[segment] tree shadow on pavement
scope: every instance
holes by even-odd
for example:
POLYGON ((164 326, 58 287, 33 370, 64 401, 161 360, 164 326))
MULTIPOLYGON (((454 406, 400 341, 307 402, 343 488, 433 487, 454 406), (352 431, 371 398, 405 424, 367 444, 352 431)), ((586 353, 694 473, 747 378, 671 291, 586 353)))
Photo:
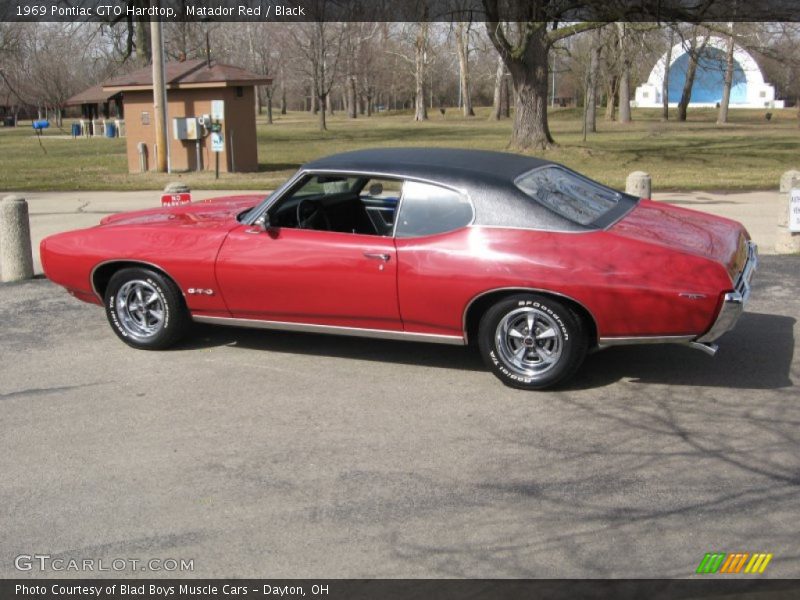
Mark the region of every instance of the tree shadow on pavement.
POLYGON ((773 389, 793 386, 790 375, 795 343, 793 333, 794 317, 756 313, 744 313, 738 322, 735 329, 718 340, 719 352, 715 357, 710 357, 690 347, 676 344, 627 346, 611 348, 590 355, 572 382, 566 389, 584 389, 605 386, 626 378, 638 383, 721 387, 741 389, 773 389))

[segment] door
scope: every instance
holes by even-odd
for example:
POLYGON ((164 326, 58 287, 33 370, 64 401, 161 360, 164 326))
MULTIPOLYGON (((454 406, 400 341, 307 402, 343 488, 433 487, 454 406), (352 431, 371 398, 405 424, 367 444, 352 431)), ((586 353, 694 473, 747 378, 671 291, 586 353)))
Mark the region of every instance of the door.
POLYGON ((275 227, 264 231, 244 224, 232 231, 224 243, 218 256, 216 270, 217 280, 228 308, 236 318, 386 330, 402 330, 397 298, 396 253, 393 238, 352 233, 283 227, 275 227))

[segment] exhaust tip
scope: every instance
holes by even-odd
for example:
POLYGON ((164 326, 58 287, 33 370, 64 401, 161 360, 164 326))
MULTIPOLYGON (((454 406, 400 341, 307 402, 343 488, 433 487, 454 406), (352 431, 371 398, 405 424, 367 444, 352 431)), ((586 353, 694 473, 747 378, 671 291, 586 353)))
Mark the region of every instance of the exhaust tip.
POLYGON ((693 348, 701 351, 712 357, 716 355, 718 351, 718 345, 711 343, 704 343, 693 341, 689 341, 688 345, 693 348))

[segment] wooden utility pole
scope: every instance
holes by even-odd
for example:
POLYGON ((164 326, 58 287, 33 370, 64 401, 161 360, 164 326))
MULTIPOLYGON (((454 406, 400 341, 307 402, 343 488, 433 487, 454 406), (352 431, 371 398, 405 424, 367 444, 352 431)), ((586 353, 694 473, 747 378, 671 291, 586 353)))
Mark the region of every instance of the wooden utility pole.
POLYGON ((168 151, 166 89, 164 70, 164 63, 163 42, 161 24, 158 16, 152 16, 151 21, 151 38, 153 81, 153 98, 156 133, 157 157, 156 168, 157 172, 168 172, 168 151))

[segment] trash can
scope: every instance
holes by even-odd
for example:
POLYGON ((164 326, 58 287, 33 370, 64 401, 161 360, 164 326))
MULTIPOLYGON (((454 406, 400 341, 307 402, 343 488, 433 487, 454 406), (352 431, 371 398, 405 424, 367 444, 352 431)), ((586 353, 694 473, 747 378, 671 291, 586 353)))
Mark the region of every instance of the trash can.
POLYGON ((71 128, 72 138, 76 138, 81 136, 81 127, 80 123, 77 123, 77 122, 72 124, 71 128))
POLYGON ((114 124, 109 122, 108 121, 105 125, 105 127, 106 137, 111 138, 117 137, 116 136, 116 128, 114 124))

